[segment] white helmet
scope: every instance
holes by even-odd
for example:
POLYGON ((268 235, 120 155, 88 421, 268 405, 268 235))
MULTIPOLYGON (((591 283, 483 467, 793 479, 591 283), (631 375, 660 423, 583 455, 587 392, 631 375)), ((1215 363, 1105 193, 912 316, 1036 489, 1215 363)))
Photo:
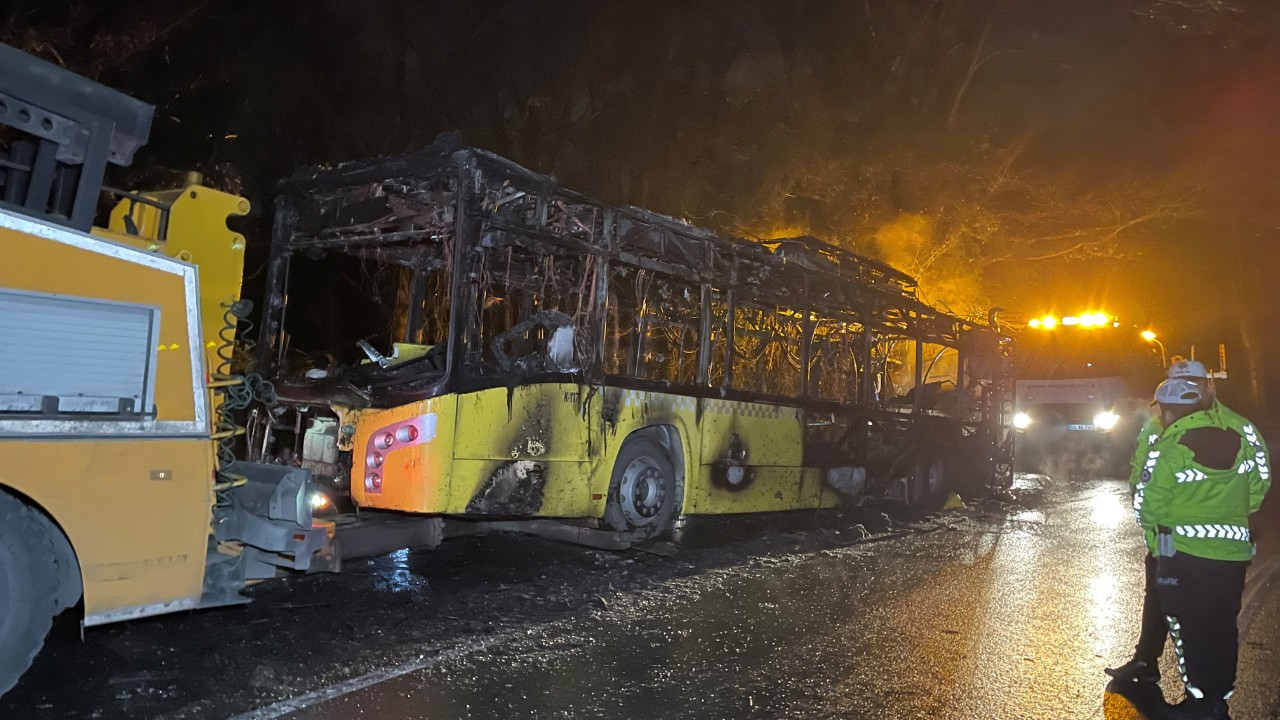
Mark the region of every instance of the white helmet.
POLYGON ((1158 386, 1155 392, 1155 403, 1171 405, 1194 405, 1200 403, 1204 398, 1202 390, 1190 379, 1182 378, 1172 378, 1164 381, 1158 386))
POLYGON ((1184 378, 1207 379, 1209 375, 1203 363, 1193 360, 1182 360, 1170 366, 1167 372, 1167 377, 1171 379, 1178 378, 1184 378))

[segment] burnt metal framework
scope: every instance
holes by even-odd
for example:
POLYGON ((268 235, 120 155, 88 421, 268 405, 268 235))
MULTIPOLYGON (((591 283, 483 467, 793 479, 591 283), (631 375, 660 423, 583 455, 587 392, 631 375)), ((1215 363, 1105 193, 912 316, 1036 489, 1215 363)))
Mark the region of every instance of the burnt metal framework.
POLYGON ((995 438, 1013 399, 1004 359, 1006 339, 990 327, 944 313, 917 300, 915 280, 885 264, 807 237, 755 242, 728 237, 640 208, 610 206, 491 153, 461 146, 456 135, 445 135, 418 153, 302 173, 282 182, 269 262, 268 288, 258 348, 260 365, 282 376, 296 373, 282 368, 290 268, 295 256, 337 253, 405 268, 398 293, 399 333, 406 339, 418 338, 432 310, 447 310, 447 356, 439 363, 368 373, 346 383, 369 405, 390 406, 435 394, 553 379, 799 406, 814 416, 829 413, 894 425, 896 436, 918 425, 952 420, 957 437, 984 430, 995 438), (557 327, 573 327, 573 362, 566 366, 514 362, 498 347, 511 341, 542 347, 557 327), (957 351, 953 388, 944 395, 923 382, 945 347, 957 351), (882 384, 894 359, 915 371, 914 389, 894 401, 882 384), (490 307, 510 307, 496 320, 490 307), (760 382, 740 382, 750 372, 760 382))
POLYGON ((147 142, 154 111, 152 106, 0 43, 0 124, 16 129, 0 149, 0 207, 85 231, 92 225, 107 163, 128 167, 136 150, 147 142))

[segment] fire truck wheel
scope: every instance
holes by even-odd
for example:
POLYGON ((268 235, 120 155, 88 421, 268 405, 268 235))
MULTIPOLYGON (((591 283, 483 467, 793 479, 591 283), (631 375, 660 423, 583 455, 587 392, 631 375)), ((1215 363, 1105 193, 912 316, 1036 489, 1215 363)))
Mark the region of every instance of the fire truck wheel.
POLYGON ((12 688, 27 669, 40 649, 49 630, 57 607, 58 582, 55 547, 48 534, 48 525, 36 511, 15 498, 0 491, 0 696, 12 688))
POLYGON ((950 488, 947 464, 942 453, 932 448, 925 448, 920 451, 917 456, 911 484, 911 505, 918 508, 929 510, 940 508, 946 501, 950 488))
POLYGON ((649 437, 632 437, 624 443, 614 464, 604 517, 605 525, 614 530, 631 532, 645 539, 657 537, 670 530, 675 518, 677 501, 676 475, 673 465, 662 445, 649 437))

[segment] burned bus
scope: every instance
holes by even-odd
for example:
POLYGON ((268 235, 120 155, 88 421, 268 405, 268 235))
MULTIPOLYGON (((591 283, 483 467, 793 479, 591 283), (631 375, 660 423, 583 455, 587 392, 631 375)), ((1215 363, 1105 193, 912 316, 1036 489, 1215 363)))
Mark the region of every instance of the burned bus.
POLYGON ((730 237, 635 207, 616 207, 559 186, 555 180, 446 135, 413 154, 302 172, 282 183, 269 259, 268 284, 256 351, 286 409, 251 423, 249 442, 257 454, 304 465, 348 493, 358 507, 458 518, 560 518, 649 538, 667 532, 679 516, 826 508, 872 496, 936 504, 954 487, 970 492, 1011 479, 1013 393, 1007 369, 1007 339, 986 325, 945 314, 917 300, 914 279, 881 263, 806 237, 755 243, 730 237))

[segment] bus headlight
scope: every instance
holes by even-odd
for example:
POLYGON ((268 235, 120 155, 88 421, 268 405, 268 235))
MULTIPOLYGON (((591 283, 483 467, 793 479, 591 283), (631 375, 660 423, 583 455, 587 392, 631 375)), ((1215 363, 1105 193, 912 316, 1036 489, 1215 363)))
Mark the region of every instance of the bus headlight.
POLYGON ((1025 412, 1017 412, 1013 418, 1013 424, 1016 430, 1026 430, 1032 423, 1031 417, 1025 412))
POLYGON ((1119 415, 1111 411, 1104 411, 1094 415, 1093 423, 1098 430, 1105 431, 1109 431, 1115 428, 1119 420, 1119 415))

